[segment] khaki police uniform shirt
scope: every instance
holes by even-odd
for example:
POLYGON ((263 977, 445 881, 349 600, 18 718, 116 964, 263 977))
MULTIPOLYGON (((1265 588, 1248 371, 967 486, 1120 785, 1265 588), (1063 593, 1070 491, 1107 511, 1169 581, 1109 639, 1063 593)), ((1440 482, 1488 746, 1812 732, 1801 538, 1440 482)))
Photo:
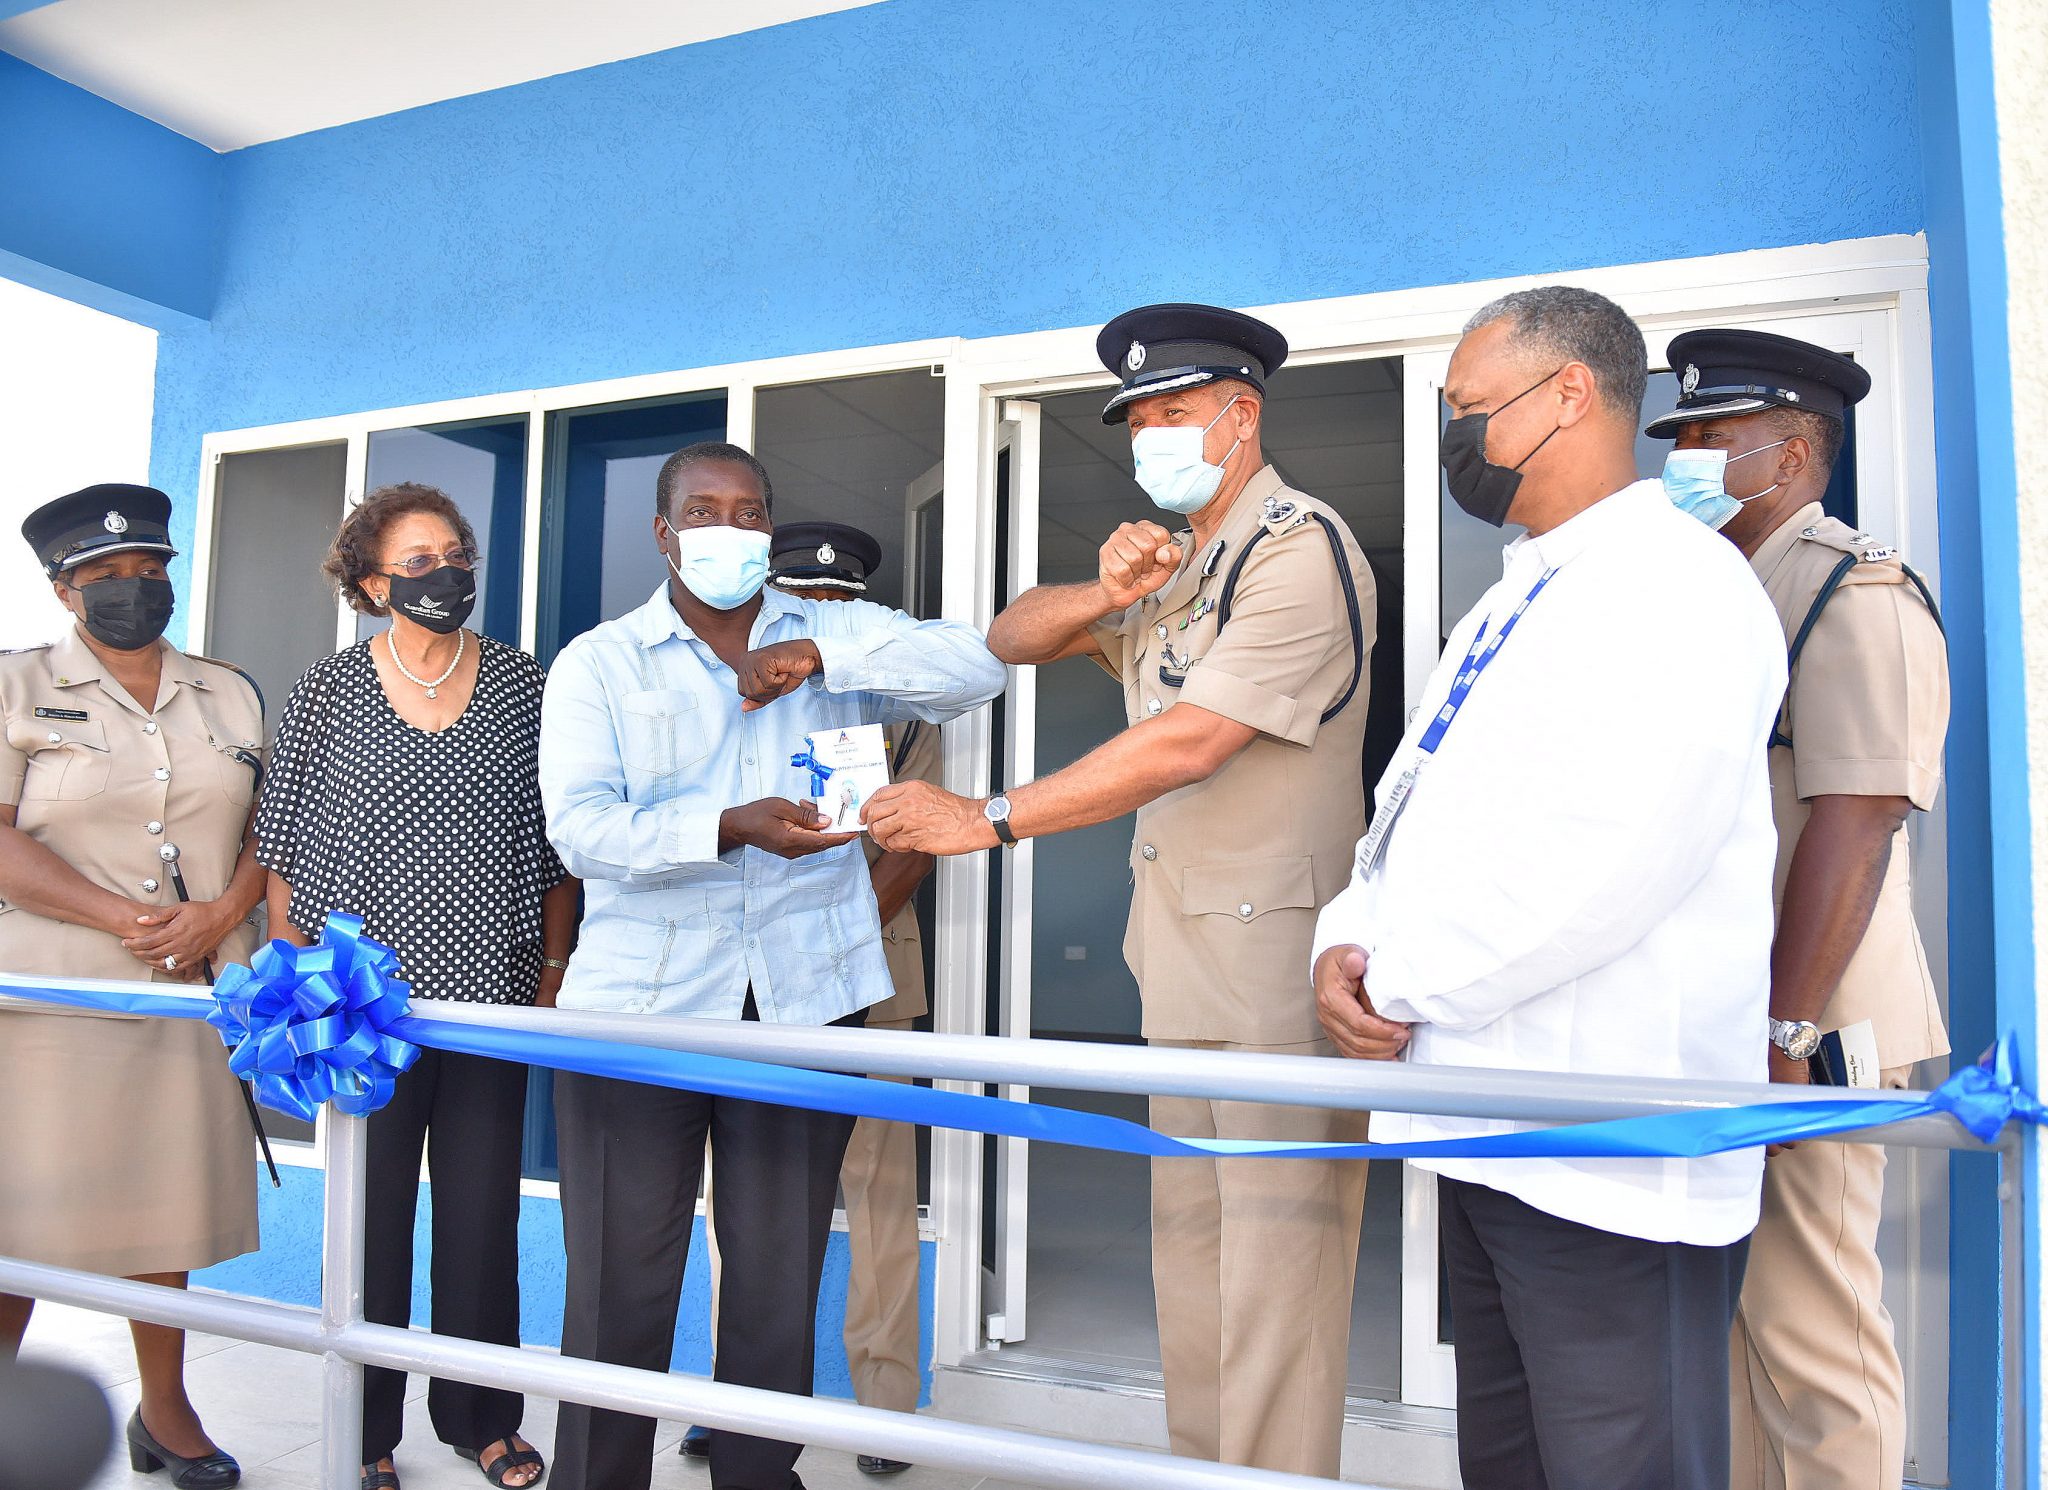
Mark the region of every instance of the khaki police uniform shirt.
MULTIPOLYGON (((1791 641, 1824 584, 1845 555, 1857 557, 1814 627, 1794 669, 1779 727, 1793 745, 1772 747, 1769 761, 1779 846, 1773 896, 1781 906, 1790 864, 1814 797, 1825 795, 1901 796, 1924 812, 1936 801, 1950 702, 1945 646, 1935 619, 1891 551, 1832 518, 1816 502, 1800 510, 1764 540, 1751 561, 1791 641)), ((1902 824, 1892 840, 1890 864, 1866 933, 1818 1023, 1824 1031, 1871 1020, 1881 1068, 1905 1066, 1949 1051, 1931 972, 1914 922, 1908 833, 1902 824)))
MULTIPOLYGON (((214 900, 227 889, 242 847, 258 776, 250 764, 226 752, 234 749, 262 758, 262 710, 255 688, 239 670, 164 646, 158 706, 152 715, 115 682, 75 629, 50 646, 0 655, 0 798, 17 806, 16 825, 93 883, 147 905, 172 906, 178 897, 158 850, 175 843, 188 891, 194 900, 214 900)), ((0 904, 0 967, 8 971, 135 980, 169 976, 145 966, 103 931, 59 921, 0 904)), ((215 961, 246 961, 254 946, 254 927, 243 926, 225 941, 215 961)))
MULTIPOLYGON (((928 1008, 926 982, 919 926, 913 903, 908 903, 882 930, 885 956, 894 992, 890 997, 866 1010, 866 1022, 871 1025, 910 1021, 924 1015, 928 1008)), ((925 721, 912 721, 885 728, 893 782, 921 781, 938 786, 940 779, 939 727, 925 721)), ((870 867, 885 852, 868 836, 862 843, 870 867)))
POLYGON ((1328 507, 1285 485, 1269 465, 1234 500, 1215 539, 1199 552, 1183 531, 1181 566, 1161 590, 1091 628, 1107 670, 1123 684, 1128 721, 1134 726, 1185 702, 1259 730, 1253 741, 1209 778, 1140 807, 1131 859, 1135 885, 1124 954, 1141 988, 1145 1037, 1272 1045, 1310 1042, 1321 1037, 1307 970, 1317 911, 1345 886, 1364 819, 1361 749, 1369 689, 1367 669, 1375 628, 1375 588, 1370 568, 1344 520, 1328 507), (1226 627, 1218 628, 1218 607, 1232 566, 1249 550, 1226 627), (1339 536, 1352 583, 1349 597, 1325 531, 1312 514, 1327 518, 1339 536), (1344 706, 1325 724, 1321 716, 1342 698, 1344 706))

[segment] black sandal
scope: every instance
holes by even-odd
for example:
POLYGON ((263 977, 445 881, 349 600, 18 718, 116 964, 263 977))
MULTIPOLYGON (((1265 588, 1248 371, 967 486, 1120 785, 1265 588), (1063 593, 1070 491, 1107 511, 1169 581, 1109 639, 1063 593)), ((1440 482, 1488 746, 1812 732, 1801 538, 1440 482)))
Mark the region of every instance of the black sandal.
MULTIPOLYGON (((486 1464, 481 1461, 482 1450, 458 1448, 454 1451, 462 1458, 478 1463, 480 1471, 491 1484, 503 1490, 529 1490, 545 1477, 545 1459, 530 1446, 522 1449, 510 1448, 486 1464), (506 1477, 512 1470, 530 1466, 542 1471, 522 1487, 508 1487, 506 1477)), ((502 1441, 509 1445, 518 1440, 516 1435, 506 1435, 502 1441)))
POLYGON ((378 1470, 372 1465, 365 1465, 362 1469, 360 1490, 401 1490, 400 1482, 395 1472, 378 1470))

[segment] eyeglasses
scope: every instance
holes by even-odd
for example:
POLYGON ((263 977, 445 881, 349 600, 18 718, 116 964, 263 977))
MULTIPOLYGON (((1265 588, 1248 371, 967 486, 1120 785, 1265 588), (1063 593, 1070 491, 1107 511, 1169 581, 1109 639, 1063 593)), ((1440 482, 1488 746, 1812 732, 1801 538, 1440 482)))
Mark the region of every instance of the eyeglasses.
POLYGON ((403 560, 393 562, 392 569, 394 573, 411 578, 421 578, 440 567, 447 566, 472 571, 481 567, 481 554, 473 547, 457 546, 441 554, 426 553, 413 555, 403 560))

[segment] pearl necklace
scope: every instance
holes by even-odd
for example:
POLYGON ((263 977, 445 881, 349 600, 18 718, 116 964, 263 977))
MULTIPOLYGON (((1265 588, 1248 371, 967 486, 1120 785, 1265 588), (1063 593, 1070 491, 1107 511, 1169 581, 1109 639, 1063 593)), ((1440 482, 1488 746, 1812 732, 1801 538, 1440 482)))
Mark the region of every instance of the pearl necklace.
POLYGON ((466 634, 458 629, 458 643, 454 658, 444 672, 436 679, 429 681, 414 674, 403 662, 396 649, 393 630, 386 630, 387 651, 398 670, 407 680, 424 689, 426 698, 435 700, 438 696, 438 687, 448 681, 462 660, 466 644, 466 634))

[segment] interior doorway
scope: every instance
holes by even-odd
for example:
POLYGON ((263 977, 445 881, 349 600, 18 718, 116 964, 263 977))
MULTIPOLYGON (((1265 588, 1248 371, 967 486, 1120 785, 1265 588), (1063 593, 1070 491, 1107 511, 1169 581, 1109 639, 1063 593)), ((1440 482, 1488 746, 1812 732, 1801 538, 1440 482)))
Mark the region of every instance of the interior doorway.
MULTIPOLYGON (((1004 1184, 1005 1232, 1014 1237, 1023 1219, 1024 1248, 999 1248, 986 1259, 1002 1275, 998 1283, 1011 1329, 1005 1350, 1058 1363, 1061 1372, 1141 1382, 1158 1376, 1159 1352, 1151 1283, 1148 1166, 1142 1159, 1047 1144, 1030 1152, 1022 1218, 1015 1189, 1004 1184)), ((1374 569, 1380 612, 1372 676, 1378 758, 1362 765, 1360 791, 1398 738, 1402 716, 1403 367, 1399 357, 1287 367, 1271 380, 1265 410, 1265 454, 1288 483, 1327 502, 1347 520, 1374 569)), ((1115 1042, 1140 1040, 1140 995, 1120 953, 1130 894, 1129 852, 1134 819, 1126 818, 1032 842, 1031 857, 1010 867, 1029 874, 1029 917, 1011 917, 1010 929, 1028 938, 1029 999, 1009 999, 1001 1033, 1115 1042)), ((1105 392, 1092 390, 1037 400, 1036 572, 1011 584, 1076 582, 1094 577, 1100 544, 1119 523, 1161 517, 1132 479, 1128 430, 1100 421, 1105 392)), ((1401 1389, 1400 1295, 1402 1178, 1399 1165, 1376 1165, 1369 1186, 1352 1333, 1351 1394, 1398 1401, 1401 1389)), ((1032 776, 1048 776, 1125 727, 1121 690, 1090 661, 1076 659, 1038 670, 1029 718, 1015 721, 1032 732, 1032 776)), ((1035 1088, 1032 1100, 1146 1120, 1144 1098, 1035 1088)), ((1021 1157, 1005 1156, 1008 1175, 1025 1167, 1021 1157)), ((1022 948, 1009 948, 1013 985, 1022 948)))

